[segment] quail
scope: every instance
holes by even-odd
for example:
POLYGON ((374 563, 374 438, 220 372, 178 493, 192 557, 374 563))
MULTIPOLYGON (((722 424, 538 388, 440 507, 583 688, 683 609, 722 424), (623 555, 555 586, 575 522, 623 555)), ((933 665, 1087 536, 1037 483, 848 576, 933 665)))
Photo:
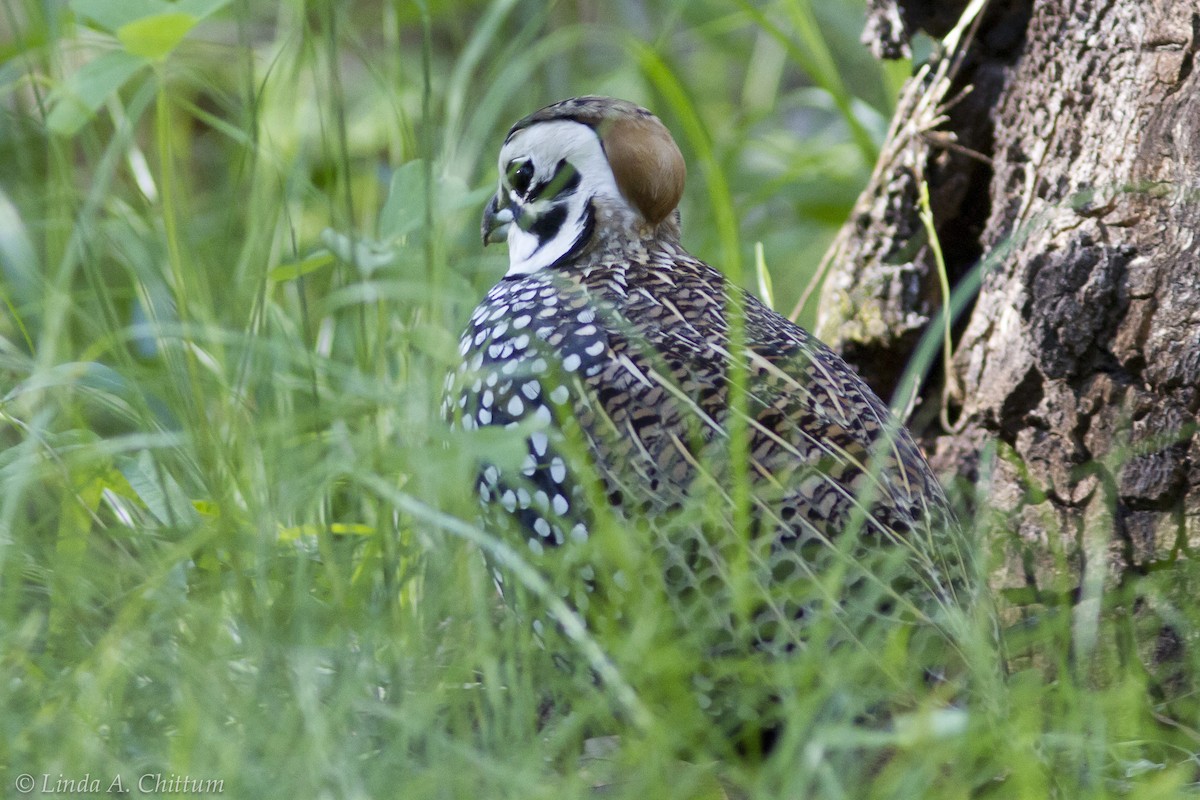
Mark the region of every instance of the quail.
POLYGON ((527 454, 517 475, 487 464, 478 476, 481 498, 514 518, 535 550, 588 537, 591 514, 580 486, 579 465, 559 449, 564 420, 577 429, 612 510, 620 516, 653 515, 695 492, 709 452, 727 444, 733 412, 731 363, 736 359, 744 377, 745 470, 754 487, 755 515, 782 538, 814 534, 831 538, 853 523, 889 538, 950 519, 946 499, 928 464, 908 433, 892 420, 886 407, 843 360, 805 331, 736 286, 681 247, 678 207, 687 167, 668 129, 646 109, 623 100, 588 95, 551 104, 513 124, 500 150, 498 191, 486 204, 482 225, 483 243, 508 241, 509 269, 474 311, 460 342, 461 361, 448 408, 464 428, 528 425, 527 454))
POLYGON ((476 307, 460 340, 461 364, 448 379, 446 413, 465 430, 504 426, 525 440, 521 462, 483 463, 476 484, 487 518, 525 542, 531 559, 558 564, 559 590, 578 610, 612 604, 619 578, 587 563, 561 568, 568 553, 583 552, 601 517, 617 520, 629 547, 653 551, 678 630, 698 637, 698 703, 728 731, 775 730, 773 689, 753 701, 719 687, 748 684, 725 668, 720 654, 789 653, 806 646, 806 620, 833 617, 839 630, 824 647, 884 641, 879 625, 901 608, 913 619, 947 603, 955 590, 954 518, 939 483, 910 434, 894 421, 885 405, 842 359, 805 331, 687 252, 681 244, 679 210, 687 168, 668 129, 645 108, 623 100, 585 95, 546 106, 513 124, 499 152, 499 188, 484 207, 483 243, 508 242, 509 270, 476 307), (749 584, 731 579, 740 548, 752 550, 749 584), (698 506, 711 512, 706 523, 680 511, 698 506), (827 574, 841 575, 842 591, 829 590, 827 574))

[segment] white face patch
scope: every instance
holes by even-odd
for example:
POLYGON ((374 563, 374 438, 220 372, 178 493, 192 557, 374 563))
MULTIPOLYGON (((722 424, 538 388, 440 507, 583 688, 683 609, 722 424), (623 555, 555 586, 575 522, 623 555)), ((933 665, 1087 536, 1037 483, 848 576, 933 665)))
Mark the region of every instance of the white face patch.
POLYGON ((582 243, 590 233, 593 202, 630 208, 620 193, 596 132, 587 125, 569 120, 553 120, 534 124, 517 132, 503 146, 499 157, 500 181, 497 204, 502 209, 511 207, 515 220, 507 227, 510 265, 507 275, 525 275, 553 265, 582 243))

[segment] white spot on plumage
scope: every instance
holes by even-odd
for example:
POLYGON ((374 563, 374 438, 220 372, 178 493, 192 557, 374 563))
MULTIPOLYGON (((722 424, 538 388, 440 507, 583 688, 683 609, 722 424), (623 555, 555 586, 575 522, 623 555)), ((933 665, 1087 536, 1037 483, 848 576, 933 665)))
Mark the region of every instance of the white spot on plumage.
POLYGON ((553 390, 549 394, 551 401, 557 404, 564 404, 569 398, 569 389, 564 385, 559 385, 553 390))
POLYGON ((564 369, 569 372, 573 372, 579 369, 581 365, 581 359, 579 355, 573 353, 566 356, 563 360, 562 364, 564 369))
POLYGON ((511 415, 515 417, 521 415, 524 409, 524 405, 519 396, 513 395, 509 400, 506 411, 511 415))
POLYGON ((591 356, 598 356, 605 350, 605 343, 599 340, 585 348, 585 353, 591 356))
POLYGON ((554 496, 552 503, 552 507, 555 513, 561 516, 567 513, 569 506, 567 499, 562 494, 558 494, 554 496))
POLYGON ((546 433, 542 431, 535 431, 530 436, 530 443, 535 453, 539 458, 546 454, 548 443, 548 437, 546 433))
POLYGON ((550 466, 550 474, 552 479, 555 483, 560 485, 564 483, 566 476, 566 467, 561 457, 556 456, 552 460, 550 466))

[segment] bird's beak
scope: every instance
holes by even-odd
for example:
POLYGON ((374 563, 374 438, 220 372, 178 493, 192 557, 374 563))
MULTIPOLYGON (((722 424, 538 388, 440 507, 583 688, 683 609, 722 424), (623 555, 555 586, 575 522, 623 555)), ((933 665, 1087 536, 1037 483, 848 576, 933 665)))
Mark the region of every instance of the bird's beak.
POLYGON ((481 229, 483 242, 485 246, 490 243, 506 241, 509 227, 516 217, 512 208, 498 192, 488 201, 483 214, 481 229))

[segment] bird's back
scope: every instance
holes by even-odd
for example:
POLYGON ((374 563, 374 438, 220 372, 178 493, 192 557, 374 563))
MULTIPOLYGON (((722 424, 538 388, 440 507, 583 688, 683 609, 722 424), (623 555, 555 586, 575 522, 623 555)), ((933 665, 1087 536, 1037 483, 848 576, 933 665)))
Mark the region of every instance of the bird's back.
POLYGON ((595 470, 617 514, 647 516, 678 506, 698 493, 717 498, 736 472, 730 463, 730 430, 745 429, 745 471, 752 485, 757 525, 775 530, 778 536, 834 536, 855 524, 875 535, 891 537, 950 519, 944 496, 918 447, 861 379, 842 360, 804 330, 728 284, 720 273, 686 253, 676 242, 660 241, 613 251, 600 250, 554 271, 502 279, 477 309, 464 336, 459 405, 469 425, 514 425, 528 419, 535 427, 521 475, 505 477, 484 468, 484 493, 518 516, 543 544, 560 544, 572 530, 580 538, 591 522, 580 491, 579 470, 595 470), (738 426, 732 422, 731 362, 739 366, 744 394, 738 426), (579 432, 587 456, 571 458, 563 427, 579 432))

